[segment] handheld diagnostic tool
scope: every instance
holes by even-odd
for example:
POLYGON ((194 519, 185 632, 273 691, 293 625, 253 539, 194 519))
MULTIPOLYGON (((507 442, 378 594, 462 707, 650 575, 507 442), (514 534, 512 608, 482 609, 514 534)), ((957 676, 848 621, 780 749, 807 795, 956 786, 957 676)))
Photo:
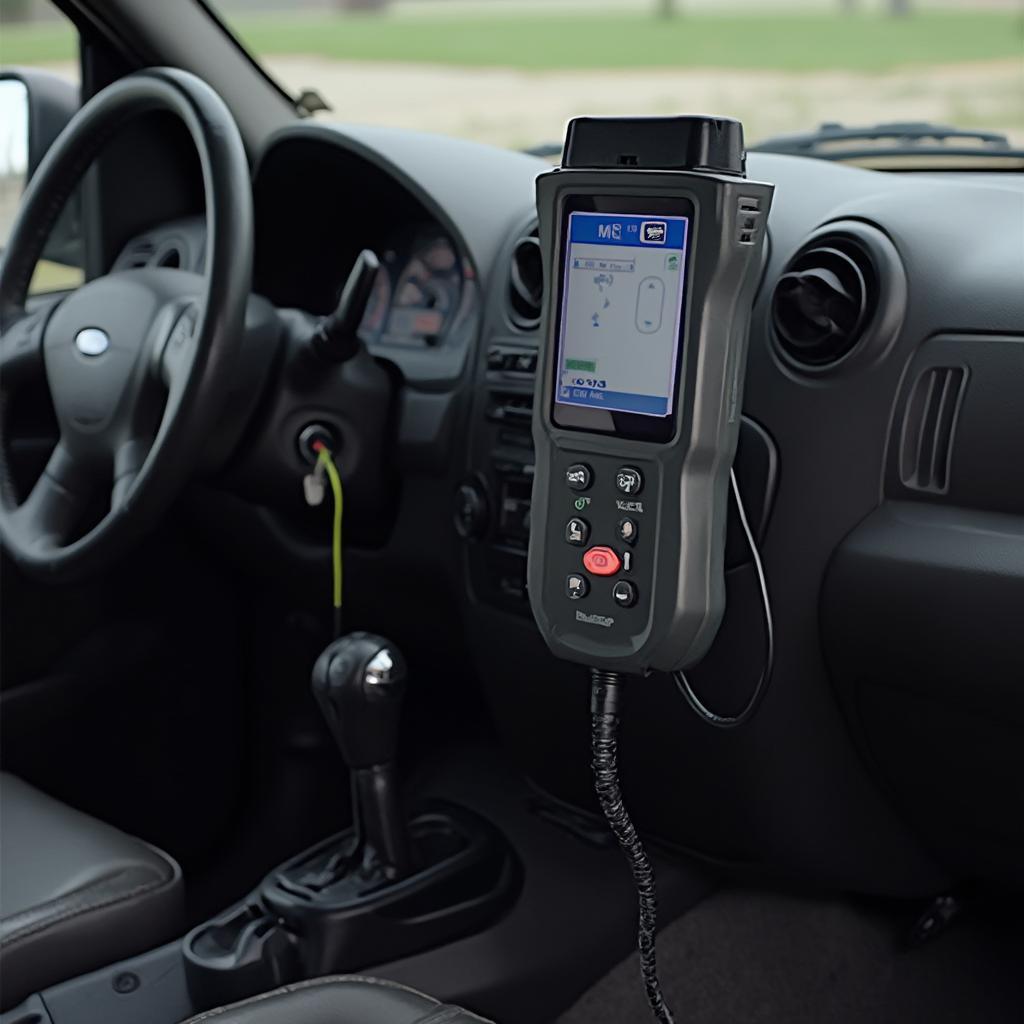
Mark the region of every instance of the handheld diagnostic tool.
POLYGON ((533 613, 551 650, 560 657, 613 672, 673 671, 691 665, 706 653, 724 611, 724 547, 730 471, 738 438, 749 320, 760 272, 772 186, 745 179, 742 127, 735 120, 706 117, 577 118, 569 122, 562 165, 537 177, 539 233, 547 284, 533 428, 536 453, 528 575, 533 613))

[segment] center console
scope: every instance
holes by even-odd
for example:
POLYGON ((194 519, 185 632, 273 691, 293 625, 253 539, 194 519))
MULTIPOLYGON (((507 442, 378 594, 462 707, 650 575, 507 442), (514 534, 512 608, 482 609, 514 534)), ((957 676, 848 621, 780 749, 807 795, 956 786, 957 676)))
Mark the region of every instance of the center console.
POLYGON ((357 631, 328 645, 313 671, 313 692, 351 774, 354 825, 297 855, 271 872, 248 898, 185 936, 183 951, 189 993, 196 1008, 218 1006, 298 979, 351 971, 435 947, 478 930, 503 914, 518 892, 519 868, 506 840, 490 822, 461 806, 436 800, 405 810, 397 772, 397 745, 407 669, 395 645, 378 636, 357 631))
POLYGON ((529 534, 534 462, 531 422, 537 358, 536 337, 507 323, 505 332, 494 333, 480 363, 470 431, 471 471, 464 479, 455 498, 454 519, 456 530, 467 542, 467 567, 470 589, 476 599, 517 615, 530 616, 526 592, 526 559, 529 534))

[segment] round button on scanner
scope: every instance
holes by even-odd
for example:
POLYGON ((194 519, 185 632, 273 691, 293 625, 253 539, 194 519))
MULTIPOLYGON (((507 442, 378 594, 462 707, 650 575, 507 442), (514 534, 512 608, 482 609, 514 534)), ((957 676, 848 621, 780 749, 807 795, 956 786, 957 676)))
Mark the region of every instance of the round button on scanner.
POLYGON ((608 576, 615 575, 621 568, 621 560, 615 551, 605 546, 596 546, 589 549, 583 556, 583 566, 590 573, 597 576, 608 576))
POLYGON ((632 545, 636 543, 638 532, 638 526, 635 520, 626 516, 618 522, 616 530, 619 539, 628 544, 632 545))
POLYGON ((591 486, 592 480, 592 472, 589 466, 581 463, 577 463, 570 466, 566 471, 565 477, 567 486, 574 491, 585 491, 591 486))
POLYGON ((643 477, 639 470, 633 467, 624 466, 620 468, 616 474, 616 487, 622 494, 633 495, 639 494, 643 486, 643 477))
POLYGON ((637 597, 637 590, 634 584, 625 580, 620 580, 615 583, 612 593, 613 598, 618 605, 622 607, 631 607, 636 603, 637 597))
POLYGON ((566 582, 566 594, 570 599, 575 600, 585 597, 589 590, 589 584, 586 578, 582 574, 574 573, 568 576, 566 582))
POLYGON ((584 546, 588 540, 590 529, 589 525, 585 520, 575 517, 568 521, 565 531, 565 539, 568 544, 575 546, 584 546))

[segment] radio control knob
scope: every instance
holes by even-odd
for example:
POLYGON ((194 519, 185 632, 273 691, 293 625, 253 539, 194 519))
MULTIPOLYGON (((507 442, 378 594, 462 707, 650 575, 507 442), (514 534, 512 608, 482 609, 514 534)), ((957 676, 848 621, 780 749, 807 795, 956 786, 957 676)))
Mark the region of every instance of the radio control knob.
POLYGON ((464 539, 477 539, 483 536, 486 531, 489 517, 487 494, 481 482, 474 477, 460 484, 455 497, 453 521, 457 533, 464 539))

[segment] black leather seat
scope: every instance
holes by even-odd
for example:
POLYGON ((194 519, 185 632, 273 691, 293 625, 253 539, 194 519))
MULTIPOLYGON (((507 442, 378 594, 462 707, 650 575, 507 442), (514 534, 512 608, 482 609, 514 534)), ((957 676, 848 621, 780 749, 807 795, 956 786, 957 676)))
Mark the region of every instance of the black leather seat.
POLYGON ((218 1024, 489 1024, 485 1019, 465 1010, 438 1001, 412 989, 393 982, 359 976, 330 976, 287 986, 248 1000, 203 1013, 191 1018, 186 1024, 214 1021, 218 1024))
POLYGON ((181 873, 175 861, 158 850, 49 797, 13 775, 0 773, 0 975, 2 982, 1 1010, 7 1010, 33 992, 156 946, 180 933, 184 924, 181 873))

